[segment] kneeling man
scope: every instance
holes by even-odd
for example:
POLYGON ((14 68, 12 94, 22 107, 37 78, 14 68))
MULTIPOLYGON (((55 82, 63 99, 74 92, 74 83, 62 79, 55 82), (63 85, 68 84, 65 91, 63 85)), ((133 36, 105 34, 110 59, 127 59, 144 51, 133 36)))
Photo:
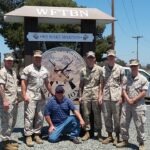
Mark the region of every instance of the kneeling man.
POLYGON ((51 97, 46 106, 45 109, 44 115, 46 120, 49 125, 49 136, 48 140, 51 142, 56 142, 60 141, 62 135, 68 135, 70 139, 73 143, 78 144, 80 143, 77 137, 79 136, 80 130, 80 124, 82 128, 85 124, 85 123, 77 109, 75 107, 72 101, 66 97, 64 95, 64 91, 65 93, 63 86, 59 85, 58 85, 55 90, 55 96, 51 97), (76 115, 70 115, 70 109, 76 115))

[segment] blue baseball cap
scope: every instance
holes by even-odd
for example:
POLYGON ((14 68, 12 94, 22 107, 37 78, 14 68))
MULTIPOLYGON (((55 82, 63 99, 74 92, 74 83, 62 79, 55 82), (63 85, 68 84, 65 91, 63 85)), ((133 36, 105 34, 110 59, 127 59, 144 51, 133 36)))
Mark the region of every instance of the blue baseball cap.
POLYGON ((59 85, 55 88, 55 92, 58 93, 63 93, 64 91, 63 85, 59 85))

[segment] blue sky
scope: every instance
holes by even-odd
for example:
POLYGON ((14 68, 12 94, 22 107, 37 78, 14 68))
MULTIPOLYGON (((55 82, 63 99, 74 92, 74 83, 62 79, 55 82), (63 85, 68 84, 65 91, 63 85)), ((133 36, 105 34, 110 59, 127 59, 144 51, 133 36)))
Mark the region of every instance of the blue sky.
MULTIPOLYGON (((131 37, 139 35, 143 36, 143 38, 139 39, 139 59, 141 64, 143 65, 150 64, 150 52, 149 54, 150 46, 150 20, 149 22, 150 16, 149 17, 150 11, 150 0, 114 0, 115 2, 115 17, 117 20, 115 23, 115 30, 116 42, 115 49, 117 52, 117 56, 123 60, 127 62, 132 58, 136 58, 136 51, 137 47, 136 40, 131 37)), ((111 15, 111 0, 74 0, 79 4, 77 5, 82 5, 91 8, 97 8, 105 12, 106 13, 111 15)), ((3 53, 9 52, 9 48, 4 44, 4 40, 1 36, 0 41, 2 57, 3 59, 3 53)), ((111 25, 106 25, 106 29, 104 34, 107 35, 111 34, 111 25)))
MULTIPOLYGON (((150 64, 150 15, 150 0, 114 0, 115 2, 115 17, 117 20, 115 23, 115 29, 116 43, 115 48, 117 52, 118 57, 122 59, 127 62, 132 58, 136 58, 136 53, 137 47, 136 40, 132 37, 134 36, 141 35, 144 37, 140 39, 139 40, 139 59, 141 64, 143 65, 150 64)), ((105 12, 106 13, 111 15, 111 0, 75 0, 78 4, 93 8, 97 8, 105 12)), ((107 24, 106 28, 105 35, 111 34, 111 26, 107 24)))

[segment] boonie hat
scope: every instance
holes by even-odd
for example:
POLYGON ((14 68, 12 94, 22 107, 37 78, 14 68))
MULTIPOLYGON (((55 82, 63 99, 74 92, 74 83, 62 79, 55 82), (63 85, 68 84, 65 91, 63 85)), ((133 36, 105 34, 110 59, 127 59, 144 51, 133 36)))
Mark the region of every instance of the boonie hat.
POLYGON ((139 61, 136 59, 131 59, 129 62, 129 66, 138 66, 139 65, 139 61))

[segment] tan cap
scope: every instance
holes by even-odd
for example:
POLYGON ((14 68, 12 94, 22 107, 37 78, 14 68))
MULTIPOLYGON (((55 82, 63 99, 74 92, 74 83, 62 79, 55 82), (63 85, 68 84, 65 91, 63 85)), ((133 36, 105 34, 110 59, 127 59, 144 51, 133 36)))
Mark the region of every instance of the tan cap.
POLYGON ((111 49, 107 51, 107 56, 114 56, 115 57, 116 55, 116 51, 111 49))
POLYGON ((4 55, 4 60, 12 60, 13 62, 14 58, 12 53, 7 53, 5 54, 4 55))
POLYGON ((35 50, 34 53, 34 55, 32 56, 37 57, 42 57, 42 51, 40 50, 35 50))
POLYGON ((88 53, 87 51, 86 57, 95 57, 95 53, 93 51, 89 51, 88 53))
POLYGON ((129 66, 138 66, 139 65, 139 61, 136 59, 131 59, 129 62, 129 66))

